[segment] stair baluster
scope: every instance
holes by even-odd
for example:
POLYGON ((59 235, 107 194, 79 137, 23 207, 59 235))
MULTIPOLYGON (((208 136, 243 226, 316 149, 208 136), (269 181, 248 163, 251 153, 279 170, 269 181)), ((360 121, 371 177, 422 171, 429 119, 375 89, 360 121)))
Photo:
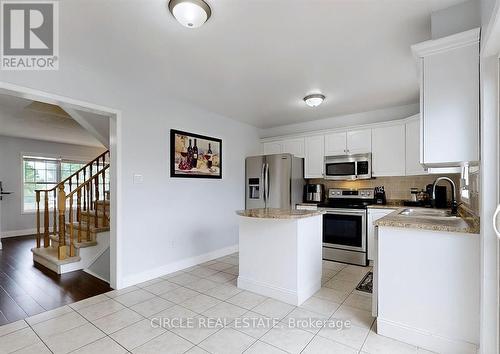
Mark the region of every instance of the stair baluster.
POLYGON ((82 227, 81 208, 81 189, 78 189, 77 192, 77 203, 78 231, 77 240, 78 238, 78 243, 81 243, 82 241, 81 229, 82 227))
POLYGON ((49 196, 48 191, 45 191, 44 208, 44 248, 46 248, 50 246, 49 233, 49 196))
POLYGON ((57 189, 54 189, 53 192, 53 227, 52 234, 57 235, 57 211, 56 213, 57 207, 57 189))
MULTIPOLYGON (((89 186, 91 187, 90 190, 89 209, 90 210, 92 210, 93 206, 93 199, 92 184, 89 186)), ((90 173, 89 178, 93 176, 93 166, 91 163, 90 168, 90 173)))
POLYGON ((75 255, 74 235, 74 228, 73 221, 74 223, 73 216, 73 195, 71 195, 69 199, 69 228, 70 236, 69 234, 70 248, 70 257, 74 257, 75 255))
POLYGON ((94 207, 95 210, 94 215, 94 224, 95 228, 98 228, 98 209, 97 202, 99 199, 99 176, 96 176, 95 179, 95 201, 96 205, 94 207))
POLYGON ((103 191, 103 212, 103 220, 102 224, 103 227, 107 227, 108 225, 108 223, 106 211, 106 207, 107 203, 106 198, 106 171, 104 171, 103 175, 102 173, 103 191))
POLYGON ((40 217, 40 191, 38 190, 35 191, 36 197, 36 222, 37 228, 36 241, 36 248, 40 248, 41 246, 41 236, 40 217))
POLYGON ((59 225, 59 233, 58 258, 61 260, 67 258, 66 237, 65 223, 66 201, 66 194, 64 188, 64 184, 60 184, 58 194, 58 203, 59 225))
MULTIPOLYGON (((85 184, 84 195, 84 201, 83 210, 86 211, 87 211, 87 194, 88 194, 86 185, 85 184)), ((86 181, 86 171, 84 168, 83 173, 83 181, 86 181)))

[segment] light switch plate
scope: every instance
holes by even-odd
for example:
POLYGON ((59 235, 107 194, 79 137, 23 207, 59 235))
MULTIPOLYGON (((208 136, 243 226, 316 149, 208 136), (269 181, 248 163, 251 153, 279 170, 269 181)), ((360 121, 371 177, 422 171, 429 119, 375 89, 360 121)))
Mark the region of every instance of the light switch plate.
POLYGON ((134 174, 133 177, 133 183, 136 184, 142 184, 144 180, 143 175, 139 174, 134 174))

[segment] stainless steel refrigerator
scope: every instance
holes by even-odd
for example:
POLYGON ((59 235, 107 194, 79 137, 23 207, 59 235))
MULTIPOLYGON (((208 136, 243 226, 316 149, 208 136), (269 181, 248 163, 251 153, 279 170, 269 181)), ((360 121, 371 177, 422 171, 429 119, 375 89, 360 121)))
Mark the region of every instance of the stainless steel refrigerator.
POLYGON ((245 205, 246 209, 262 208, 271 208, 294 209, 297 204, 302 202, 304 179, 304 159, 296 157, 290 154, 276 154, 274 155, 255 156, 246 158, 246 203, 245 205))

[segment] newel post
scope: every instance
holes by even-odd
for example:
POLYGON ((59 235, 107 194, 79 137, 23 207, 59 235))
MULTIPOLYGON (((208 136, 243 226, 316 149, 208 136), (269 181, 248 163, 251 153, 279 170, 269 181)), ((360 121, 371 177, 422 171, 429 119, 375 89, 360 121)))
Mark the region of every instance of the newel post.
POLYGON ((66 194, 64 190, 64 184, 61 184, 58 188, 58 204, 59 226, 59 237, 58 256, 59 260, 67 258, 67 251, 65 235, 65 223, 66 201, 66 194))

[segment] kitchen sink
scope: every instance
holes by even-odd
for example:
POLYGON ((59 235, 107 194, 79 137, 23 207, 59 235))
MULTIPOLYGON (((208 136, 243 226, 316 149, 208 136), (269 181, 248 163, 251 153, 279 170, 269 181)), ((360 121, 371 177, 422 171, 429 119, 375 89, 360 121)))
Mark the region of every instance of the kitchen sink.
POLYGON ((420 209, 406 208, 399 213, 399 215, 418 218, 457 218, 457 216, 456 215, 452 215, 450 210, 432 209, 420 209))

